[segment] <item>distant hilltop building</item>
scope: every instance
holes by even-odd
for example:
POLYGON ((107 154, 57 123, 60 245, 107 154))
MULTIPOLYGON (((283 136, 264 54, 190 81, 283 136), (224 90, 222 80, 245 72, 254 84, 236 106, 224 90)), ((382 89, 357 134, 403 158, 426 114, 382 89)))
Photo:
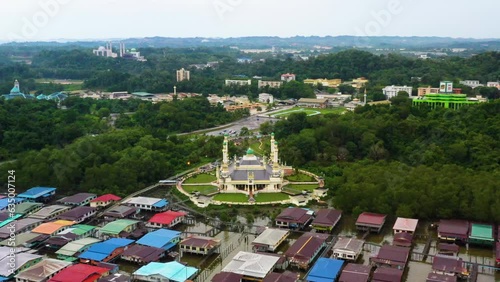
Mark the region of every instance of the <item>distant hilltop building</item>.
POLYGON ((185 80, 189 81, 190 79, 190 71, 186 70, 183 68, 181 69, 176 71, 176 75, 177 81, 178 82, 185 80))
POLYGON ((486 101, 482 97, 468 98, 466 94, 458 94, 454 93, 453 82, 449 81, 440 82, 439 92, 435 93, 429 93, 412 100, 413 106, 426 106, 432 108, 432 109, 442 107, 447 108, 458 109, 462 107, 468 105, 486 101))
POLYGON ((18 98, 27 99, 33 99, 35 98, 33 95, 25 94, 20 91, 20 85, 18 81, 19 80, 15 80, 14 85, 9 94, 5 94, 1 96, 7 100, 18 98))
POLYGON ((258 80, 258 88, 262 88, 268 86, 271 88, 280 88, 282 86, 283 82, 281 81, 270 81, 258 80))
POLYGON ((119 46, 119 53, 117 53, 113 52, 113 49, 112 42, 108 42, 105 46, 101 46, 97 49, 93 49, 93 54, 97 56, 101 56, 105 57, 116 58, 118 57, 131 59, 142 62, 147 61, 135 48, 129 49, 131 50, 126 50, 125 45, 124 43, 120 43, 119 46))
POLYGON ((246 80, 235 80, 227 79, 225 80, 225 84, 226 86, 235 85, 242 86, 251 85, 251 81, 250 79, 246 80))
POLYGON ((238 159, 236 157, 231 161, 229 157, 229 151, 228 147, 229 143, 228 135, 224 135, 222 164, 216 170, 218 184, 221 192, 240 192, 248 195, 252 195, 260 191, 271 192, 280 192, 283 185, 285 174, 290 174, 293 168, 284 166, 279 162, 278 153, 278 144, 274 138, 274 134, 271 135, 271 155, 269 160, 265 155, 262 159, 255 155, 252 149, 248 149, 246 155, 238 159))
POLYGON ((475 80, 466 80, 458 82, 463 85, 468 86, 472 88, 480 87, 485 86, 479 82, 481 81, 475 80))
POLYGON ((500 90, 500 82, 496 81, 498 82, 487 82, 487 87, 495 87, 500 90))
POLYGON ((295 80, 296 80, 296 76, 295 74, 287 73, 286 74, 282 74, 281 77, 281 81, 289 82, 295 80))
POLYGON ((386 86, 386 87, 382 89, 384 95, 385 95, 388 100, 392 98, 392 97, 396 97, 399 92, 405 92, 410 96, 412 96, 412 89, 414 88, 407 86, 397 86, 394 85, 390 86, 386 86))
POLYGON ((261 103, 271 104, 274 103, 274 99, 273 95, 266 93, 260 93, 258 97, 258 101, 261 103))
POLYGON ((342 82, 342 80, 340 79, 329 79, 323 78, 325 79, 306 79, 303 81, 305 84, 309 84, 316 85, 320 84, 325 87, 338 87, 342 82))

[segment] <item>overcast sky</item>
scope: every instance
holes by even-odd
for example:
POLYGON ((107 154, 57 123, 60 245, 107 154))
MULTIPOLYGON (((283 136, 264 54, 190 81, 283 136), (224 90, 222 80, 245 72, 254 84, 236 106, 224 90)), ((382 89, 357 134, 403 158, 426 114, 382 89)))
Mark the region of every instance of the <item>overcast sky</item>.
POLYGON ((347 0, 92 0, 0 0, 0 41, 24 41, 66 39, 97 39, 159 36, 170 37, 230 37, 253 36, 275 36, 288 37, 298 35, 308 36, 365 35, 429 36, 487 38, 500 38, 500 25, 498 20, 500 8, 499 0, 347 0))

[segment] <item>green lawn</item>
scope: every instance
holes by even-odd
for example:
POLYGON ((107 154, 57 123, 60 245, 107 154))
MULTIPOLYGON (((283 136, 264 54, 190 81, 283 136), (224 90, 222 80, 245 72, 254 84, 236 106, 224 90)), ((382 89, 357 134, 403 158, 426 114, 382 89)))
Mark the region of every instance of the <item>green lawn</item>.
POLYGON ((294 174, 286 177, 284 177, 288 180, 292 182, 312 182, 317 180, 313 177, 302 173, 296 173, 298 174, 294 174))
POLYGON ((216 180, 216 177, 213 175, 212 175, 204 173, 196 175, 193 177, 191 177, 185 180, 184 183, 191 184, 196 184, 209 183, 216 180))
POLYGON ((283 193, 258 193, 258 194, 254 196, 254 198, 256 201, 257 202, 272 202, 277 201, 288 200, 289 198, 289 196, 283 193))
POLYGON ((240 193, 221 193, 214 196, 213 200, 217 201, 228 202, 248 202, 248 198, 247 195, 240 193))
POLYGON ((184 185, 182 186, 183 190, 184 190, 189 193, 198 192, 205 195, 216 192, 218 190, 216 186, 208 185, 192 185, 194 186, 188 185, 184 185))
POLYGON ((323 109, 317 108, 299 108, 295 107, 290 109, 280 111, 271 115, 273 117, 281 118, 285 118, 289 116, 290 114, 295 113, 304 112, 309 116, 311 116, 321 114, 326 114, 331 113, 340 114, 346 111, 344 108, 327 108, 323 109))
POLYGON ((318 184, 290 184, 285 186, 285 188, 287 188, 298 191, 307 190, 305 191, 310 191, 314 190, 314 189, 319 187, 318 184))

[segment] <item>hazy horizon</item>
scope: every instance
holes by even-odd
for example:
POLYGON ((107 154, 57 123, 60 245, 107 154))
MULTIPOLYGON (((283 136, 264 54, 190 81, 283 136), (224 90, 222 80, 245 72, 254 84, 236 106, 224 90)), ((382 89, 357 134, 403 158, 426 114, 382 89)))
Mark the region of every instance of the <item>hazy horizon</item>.
POLYGON ((448 37, 458 39, 500 39, 500 30, 495 22, 500 5, 500 1, 490 0, 478 0, 472 4, 467 0, 458 0, 450 4, 439 1, 423 0, 418 2, 407 0, 353 0, 348 3, 338 0, 317 0, 312 2, 303 0, 290 0, 286 2, 272 2, 261 0, 193 0, 186 1, 174 0, 163 1, 159 0, 27 0, 21 2, 17 0, 3 0, 0 16, 0 41, 85 41, 153 37, 190 38, 196 37, 203 38, 274 37, 288 38, 296 36, 378 36, 421 37, 448 37))

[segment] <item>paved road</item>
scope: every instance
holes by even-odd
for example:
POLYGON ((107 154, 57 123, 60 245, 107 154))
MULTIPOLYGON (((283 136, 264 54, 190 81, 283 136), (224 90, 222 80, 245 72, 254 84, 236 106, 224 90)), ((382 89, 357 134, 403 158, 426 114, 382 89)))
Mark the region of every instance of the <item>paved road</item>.
POLYGON ((205 134, 212 136, 223 135, 224 133, 228 133, 237 136, 239 135, 241 128, 246 127, 250 130, 258 129, 261 124, 269 121, 274 122, 280 120, 276 118, 270 118, 266 116, 259 116, 255 115, 235 122, 227 126, 224 126, 224 129, 220 128, 213 131, 206 132, 205 134))

